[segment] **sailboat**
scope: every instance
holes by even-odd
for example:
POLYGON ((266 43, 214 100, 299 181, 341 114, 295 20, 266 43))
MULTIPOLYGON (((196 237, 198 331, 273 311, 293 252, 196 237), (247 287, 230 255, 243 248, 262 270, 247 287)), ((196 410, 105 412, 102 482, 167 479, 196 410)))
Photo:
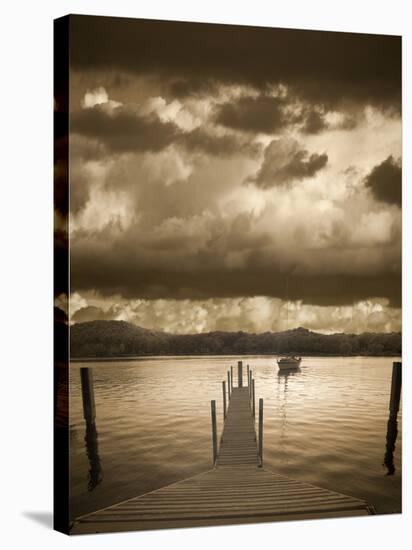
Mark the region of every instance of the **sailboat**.
MULTIPOLYGON (((279 370, 295 370, 299 369, 302 359, 301 357, 297 357, 292 354, 288 354, 290 355, 285 355, 277 358, 277 362, 279 370)), ((287 321, 286 325, 288 328, 288 316, 289 298, 288 277, 286 281, 287 307, 287 321)))
POLYGON ((279 370, 287 370, 298 369, 300 366, 302 359, 301 357, 297 357, 293 355, 289 355, 291 356, 284 356, 280 358, 277 359, 277 365, 278 363, 279 370))

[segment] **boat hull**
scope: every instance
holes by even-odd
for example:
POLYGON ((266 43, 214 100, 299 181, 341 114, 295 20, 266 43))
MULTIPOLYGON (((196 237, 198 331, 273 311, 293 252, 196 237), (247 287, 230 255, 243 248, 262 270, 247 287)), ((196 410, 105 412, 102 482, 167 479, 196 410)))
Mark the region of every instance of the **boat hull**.
POLYGON ((278 360, 277 363, 280 371, 281 370, 287 370, 298 369, 300 366, 301 362, 301 358, 297 359, 290 358, 290 359, 283 358, 283 359, 278 360))

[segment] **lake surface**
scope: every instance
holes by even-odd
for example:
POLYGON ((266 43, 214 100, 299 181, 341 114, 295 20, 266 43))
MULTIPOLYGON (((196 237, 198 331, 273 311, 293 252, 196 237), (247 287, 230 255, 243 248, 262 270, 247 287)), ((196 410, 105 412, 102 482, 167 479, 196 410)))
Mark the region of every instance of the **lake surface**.
POLYGON ((244 363, 244 384, 246 384, 246 363, 253 371, 256 388, 256 399, 264 397, 264 466, 272 471, 336 491, 364 499, 375 506, 378 513, 401 512, 401 411, 398 416, 398 434, 393 459, 384 466, 392 363, 397 358, 347 357, 308 357, 303 359, 300 372, 279 375, 273 358, 266 356, 190 357, 138 358, 130 361, 72 363, 70 370, 70 455, 71 518, 94 511, 210 469, 212 462, 210 400, 216 399, 219 437, 222 429, 222 380, 227 380, 227 371, 233 364, 235 385, 237 381, 237 360, 242 359, 244 363), (83 365, 93 369, 97 433, 86 431, 82 408, 80 370, 83 365))

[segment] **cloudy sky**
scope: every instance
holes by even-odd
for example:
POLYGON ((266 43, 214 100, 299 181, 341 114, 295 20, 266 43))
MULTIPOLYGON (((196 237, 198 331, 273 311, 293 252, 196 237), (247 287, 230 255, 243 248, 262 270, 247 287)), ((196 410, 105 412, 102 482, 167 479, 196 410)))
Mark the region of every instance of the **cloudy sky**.
POLYGON ((401 42, 395 37, 74 16, 71 20, 70 83, 70 166, 71 322, 99 319, 123 319, 145 327, 182 333, 221 330, 273 331, 300 326, 323 332, 395 331, 401 328, 401 42))

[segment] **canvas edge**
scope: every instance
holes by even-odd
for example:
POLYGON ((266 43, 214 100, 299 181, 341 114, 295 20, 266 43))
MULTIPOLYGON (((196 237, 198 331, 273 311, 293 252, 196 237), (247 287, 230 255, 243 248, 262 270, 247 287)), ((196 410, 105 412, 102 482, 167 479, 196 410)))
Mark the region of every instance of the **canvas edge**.
POLYGON ((54 297, 64 301, 62 309, 54 307, 54 318, 53 357, 54 399, 53 430, 54 434, 53 451, 53 465, 54 469, 53 486, 53 529, 68 535, 70 530, 69 499, 69 388, 68 378, 69 356, 68 335, 69 327, 63 309, 68 311, 69 277, 68 215, 69 203, 69 49, 70 15, 53 20, 53 71, 54 105, 54 210, 55 214, 54 229, 54 256, 53 261, 54 297))

